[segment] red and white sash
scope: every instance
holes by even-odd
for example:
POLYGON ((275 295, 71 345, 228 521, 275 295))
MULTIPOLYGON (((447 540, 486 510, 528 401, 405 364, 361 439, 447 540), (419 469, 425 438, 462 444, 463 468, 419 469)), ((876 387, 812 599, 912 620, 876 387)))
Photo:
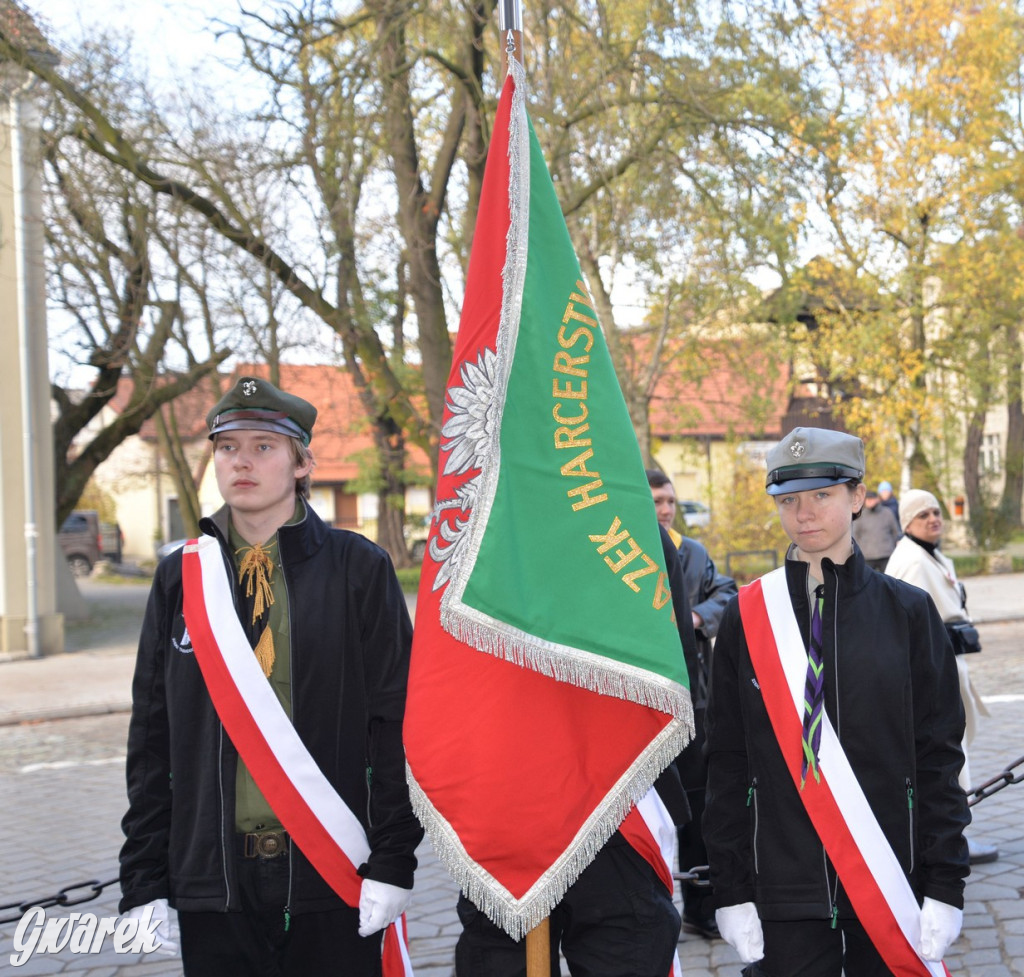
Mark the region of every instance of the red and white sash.
MULTIPOLYGON (((674 883, 672 872, 676 857, 677 829, 667 808, 653 786, 648 792, 629 812, 620 826, 619 830, 634 849, 650 863, 669 892, 673 893, 674 883)), ((677 950, 674 955, 670 977, 682 977, 682 970, 677 950)))
POLYGON ((809 777, 801 791, 802 721, 807 654, 788 592, 784 568, 779 568, 740 590, 739 605, 747 644, 773 730, 801 799, 862 924, 889 969, 899 977, 949 977, 943 963, 925 961, 917 951, 921 929, 920 909, 907 879, 866 798, 826 714, 822 717, 822 741, 819 753, 820 783, 809 777))
MULTIPOLYGON (((371 853, 363 825, 330 784, 306 748, 261 669, 234 609, 231 585, 220 546, 213 537, 205 536, 184 546, 182 564, 185 621, 199 667, 220 720, 258 786, 291 837, 318 872, 346 904, 358 909, 362 880, 357 871, 371 853)), ((385 933, 382 950, 386 967, 389 959, 400 970, 385 969, 385 975, 412 975, 405 939, 404 916, 385 933)))

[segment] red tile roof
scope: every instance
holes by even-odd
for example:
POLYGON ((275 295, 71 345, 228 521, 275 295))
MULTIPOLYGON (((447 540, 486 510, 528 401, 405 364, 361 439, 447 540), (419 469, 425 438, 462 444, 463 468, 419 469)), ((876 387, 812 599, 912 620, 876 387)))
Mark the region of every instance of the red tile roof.
POLYGON ((24 45, 31 51, 53 56, 54 52, 36 23, 31 14, 15 3, 10 0, 0 0, 0 27, 13 42, 24 45))
POLYGON ((759 348, 747 342, 705 341, 678 348, 666 354, 667 365, 656 385, 650 412, 651 434, 664 439, 701 436, 717 438, 734 436, 750 439, 776 439, 782 436, 782 422, 788 408, 793 384, 790 364, 774 362, 759 348))
MULTIPOLYGON (((344 367, 325 365, 296 365, 282 364, 280 368, 280 387, 307 400, 316 406, 318 411, 311 444, 316 463, 314 483, 332 483, 354 479, 360 472, 359 457, 366 459, 373 449, 373 441, 365 411, 349 375, 344 367)), ((237 367, 230 378, 231 384, 240 376, 269 377, 269 368, 265 365, 242 364, 237 367)))
MULTIPOLYGON (((703 436, 718 438, 776 439, 782 436, 784 418, 789 407, 793 381, 789 364, 770 361, 760 348, 746 344, 715 341, 679 346, 664 355, 667 365, 657 383, 651 405, 651 434, 662 439, 703 436)), ((360 462, 371 456, 373 441, 366 415, 349 374, 342 366, 281 364, 281 388, 299 393, 319 408, 312 445, 317 464, 314 480, 320 484, 348 481, 360 475, 360 462)), ((242 364, 229 374, 203 380, 172 403, 179 432, 188 440, 206 438, 205 416, 218 398, 240 375, 269 376, 267 365, 242 364)), ((133 381, 123 377, 109 406, 119 412, 128 405, 133 381)), ((426 454, 410 445, 410 465, 423 476, 430 472, 426 454)), ((147 419, 139 435, 146 440, 156 440, 155 422, 147 419)))
MULTIPOLYGON (((280 385, 282 389, 299 394, 317 407, 318 413, 311 446, 316 460, 314 483, 334 483, 351 480, 360 475, 360 462, 369 459, 374 445, 367 417, 349 374, 341 366, 281 364, 280 385)), ((241 376, 269 377, 269 368, 264 364, 241 364, 230 374, 204 379, 164 408, 165 413, 173 409, 179 433, 187 440, 205 439, 207 435, 206 415, 220 397, 241 376)), ((117 393, 108 406, 119 413, 129 404, 133 382, 129 377, 119 380, 117 393)), ((416 447, 409 445, 410 466, 425 476, 430 471, 426 455, 416 447)), ((151 418, 144 421, 139 437, 149 441, 157 439, 155 421, 151 418)))

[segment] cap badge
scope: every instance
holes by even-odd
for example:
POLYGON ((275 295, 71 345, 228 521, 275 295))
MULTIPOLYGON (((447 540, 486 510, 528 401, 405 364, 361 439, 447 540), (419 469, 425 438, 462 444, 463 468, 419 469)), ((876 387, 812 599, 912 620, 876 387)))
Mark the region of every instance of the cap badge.
POLYGON ((249 397, 253 396, 257 390, 257 386, 256 382, 252 380, 249 380, 242 383, 242 392, 244 396, 249 397))
POLYGON ((792 456, 797 459, 801 458, 804 454, 806 450, 806 445, 802 442, 795 442, 789 447, 789 451, 792 456))

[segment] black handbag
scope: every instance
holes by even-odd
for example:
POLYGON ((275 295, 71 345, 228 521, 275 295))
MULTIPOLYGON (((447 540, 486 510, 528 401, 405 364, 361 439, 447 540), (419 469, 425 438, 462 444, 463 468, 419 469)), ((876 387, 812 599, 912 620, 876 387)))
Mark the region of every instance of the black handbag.
POLYGON ((947 622, 945 626, 949 635, 956 655, 963 654, 978 653, 982 650, 977 629, 969 622, 947 622))

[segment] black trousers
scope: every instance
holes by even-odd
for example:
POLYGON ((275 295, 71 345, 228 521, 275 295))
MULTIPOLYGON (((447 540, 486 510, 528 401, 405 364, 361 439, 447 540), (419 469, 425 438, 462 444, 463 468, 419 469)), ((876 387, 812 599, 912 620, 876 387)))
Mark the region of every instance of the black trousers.
MULTIPOLYGON (((704 707, 694 709, 695 723, 695 737, 677 758, 676 763, 691 811, 691 821, 677 828, 678 844, 678 860, 680 871, 686 871, 695 867, 708 865, 708 854, 703 838, 702 821, 705 808, 707 768, 702 752, 704 741, 704 707)), ((684 915, 700 919, 713 918, 714 912, 707 904, 713 893, 709 884, 700 886, 684 881, 681 885, 684 915)), ((707 881, 707 873, 703 873, 703 880, 707 881)))
MULTIPOLYGON (((617 833, 565 894, 550 916, 552 973, 559 974, 558 953, 560 947, 573 977, 666 977, 670 972, 680 930, 680 919, 669 892, 646 861, 617 833)), ((526 977, 525 940, 515 941, 495 925, 463 895, 457 906, 463 929, 455 948, 456 977, 526 977)))
POLYGON ((859 922, 854 919, 840 919, 835 930, 830 920, 784 921, 762 921, 766 956, 762 960, 743 970, 745 977, 839 977, 843 972, 850 977, 892 977, 890 972, 859 922))
MULTIPOLYGON (((708 855, 701 829, 701 822, 705 806, 705 789, 685 791, 693 814, 693 820, 677 829, 678 841, 678 862, 681 871, 688 871, 693 868, 708 865, 708 855)), ((680 884, 685 915, 699 919, 713 918, 714 912, 707 904, 713 893, 710 885, 700 885, 685 881, 680 884)), ((707 881, 707 872, 702 872, 702 881, 707 881)))
POLYGON ((358 910, 345 906, 341 910, 291 915, 286 927, 285 908, 288 901, 289 861, 287 854, 271 858, 237 859, 242 912, 178 912, 184 973, 188 977, 335 977, 378 977, 381 973, 381 933, 365 939, 358 935, 358 910))

